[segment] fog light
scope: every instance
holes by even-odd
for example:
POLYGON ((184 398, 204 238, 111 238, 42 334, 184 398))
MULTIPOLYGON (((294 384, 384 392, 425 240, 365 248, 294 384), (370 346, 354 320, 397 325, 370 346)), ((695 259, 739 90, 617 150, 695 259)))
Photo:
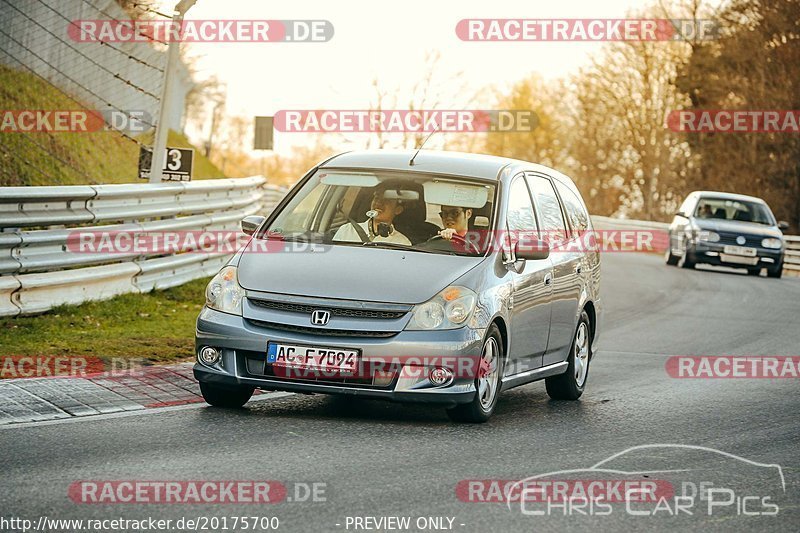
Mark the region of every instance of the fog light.
POLYGON ((221 357, 221 352, 217 348, 211 347, 206 346, 201 349, 199 353, 199 358, 202 363, 206 365, 215 365, 220 361, 221 357))
POLYGON ((395 371, 388 371, 376 370, 373 375, 373 385, 380 387, 386 387, 390 385, 394 379, 395 375, 395 371))
POLYGON ((452 381, 453 377, 453 373, 450 369, 441 367, 434 367, 429 373, 428 379, 432 384, 436 386, 440 386, 448 384, 452 381))

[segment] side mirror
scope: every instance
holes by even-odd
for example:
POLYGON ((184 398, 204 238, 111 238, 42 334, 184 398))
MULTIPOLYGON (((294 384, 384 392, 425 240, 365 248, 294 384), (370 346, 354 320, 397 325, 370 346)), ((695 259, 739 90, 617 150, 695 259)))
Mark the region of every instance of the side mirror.
POLYGON ((688 218, 684 212, 680 211, 679 211, 675 213, 675 216, 683 217, 684 218, 688 218))
POLYGON ((521 248, 518 242, 515 248, 515 255, 517 259, 534 260, 538 260, 547 259, 549 256, 550 248, 547 242, 540 240, 535 240, 521 248))
POLYGON ((248 216, 241 220, 241 228, 242 232, 248 235, 253 235, 258 229, 266 218, 262 216, 252 215, 248 216))
POLYGON ((779 221, 778 224, 778 229, 782 230, 780 231, 785 231, 789 229, 789 223, 785 221, 779 221))

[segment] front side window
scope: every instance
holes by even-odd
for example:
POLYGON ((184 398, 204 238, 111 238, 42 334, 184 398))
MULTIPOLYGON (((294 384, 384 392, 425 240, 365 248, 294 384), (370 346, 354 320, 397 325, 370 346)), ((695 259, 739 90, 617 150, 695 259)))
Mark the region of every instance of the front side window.
POLYGON ((462 255, 481 255, 486 252, 486 246, 469 235, 472 230, 487 230, 493 227, 493 209, 496 186, 492 183, 466 178, 454 178, 402 172, 319 169, 277 215, 260 238, 309 241, 337 246, 368 246, 405 249, 422 252, 462 255))
POLYGON ((567 240, 567 232, 559 201, 549 179, 537 176, 528 176, 528 181, 538 209, 539 218, 544 234, 544 239, 552 244, 557 244, 567 240))
POLYGON ((525 180, 520 177, 515 180, 510 187, 508 204, 507 219, 508 229, 512 231, 534 231, 537 229, 530 196, 525 180))

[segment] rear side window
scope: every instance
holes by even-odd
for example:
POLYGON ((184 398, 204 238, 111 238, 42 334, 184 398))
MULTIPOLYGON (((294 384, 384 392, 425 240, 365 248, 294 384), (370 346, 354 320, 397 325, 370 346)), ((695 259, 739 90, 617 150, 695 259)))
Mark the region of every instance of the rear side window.
POLYGON ((556 188, 561 197, 568 218, 573 231, 581 233, 589 229, 589 216, 585 209, 582 202, 572 190, 559 182, 555 182, 556 188))
POLYGON ((533 175, 535 176, 526 176, 538 209, 539 219, 544 231, 544 240, 554 243, 559 243, 567 240, 567 234, 566 227, 559 202, 552 184, 548 179, 533 175))

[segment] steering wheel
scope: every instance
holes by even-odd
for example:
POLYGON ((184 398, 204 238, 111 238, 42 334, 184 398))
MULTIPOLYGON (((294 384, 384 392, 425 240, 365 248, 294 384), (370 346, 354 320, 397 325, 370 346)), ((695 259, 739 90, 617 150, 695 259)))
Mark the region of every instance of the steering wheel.
MULTIPOLYGON (((477 255, 481 255, 480 249, 472 242, 468 240, 462 236, 456 233, 451 236, 450 242, 455 241, 465 249, 471 248, 477 255)), ((431 242, 437 240, 448 240, 438 234, 431 237, 427 242, 431 242)))

